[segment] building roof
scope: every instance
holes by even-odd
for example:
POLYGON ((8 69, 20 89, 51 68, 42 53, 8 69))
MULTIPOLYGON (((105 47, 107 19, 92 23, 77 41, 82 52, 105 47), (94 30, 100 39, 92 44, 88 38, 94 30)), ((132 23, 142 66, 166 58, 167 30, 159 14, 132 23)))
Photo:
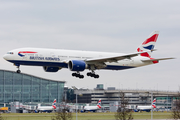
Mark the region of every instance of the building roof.
POLYGON ((32 75, 25 73, 17 73, 14 71, 6 70, 0 69, 0 71, 5 71, 14 73, 19 74, 25 75, 38 78, 51 81, 61 82, 66 83, 66 81, 55 80, 49 79, 44 78, 33 75, 32 75))

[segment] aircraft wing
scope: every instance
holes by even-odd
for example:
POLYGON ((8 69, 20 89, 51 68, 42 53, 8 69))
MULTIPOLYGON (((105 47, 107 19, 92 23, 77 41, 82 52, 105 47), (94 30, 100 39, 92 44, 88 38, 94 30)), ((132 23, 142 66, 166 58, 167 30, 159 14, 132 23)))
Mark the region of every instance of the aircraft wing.
POLYGON ((150 62, 163 60, 174 59, 176 58, 161 58, 159 59, 155 59, 143 60, 140 61, 144 62, 150 62))
POLYGON ((117 62, 118 60, 129 59, 132 57, 138 56, 138 55, 143 53, 147 53, 147 51, 145 52, 139 52, 127 54, 122 55, 118 56, 103 57, 88 59, 84 61, 89 62, 94 62, 92 63, 96 62, 100 63, 109 62, 117 62))

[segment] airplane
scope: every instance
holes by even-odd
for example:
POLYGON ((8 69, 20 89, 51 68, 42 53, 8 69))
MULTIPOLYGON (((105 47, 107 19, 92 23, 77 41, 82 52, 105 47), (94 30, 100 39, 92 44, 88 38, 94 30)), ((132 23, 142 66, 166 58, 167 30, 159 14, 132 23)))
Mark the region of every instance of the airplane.
POLYGON ((152 103, 152 105, 148 106, 137 106, 137 109, 133 111, 136 111, 134 112, 143 111, 149 112, 154 108, 156 108, 156 98, 155 98, 152 103))
POLYGON ((89 111, 95 112, 99 109, 101 109, 101 99, 99 99, 98 104, 95 106, 84 106, 83 110, 80 112, 84 112, 89 111))
POLYGON ((3 56, 4 59, 14 64, 18 68, 17 73, 21 73, 20 69, 20 65, 41 66, 42 66, 45 72, 56 72, 61 69, 63 68, 67 68, 71 71, 73 72, 71 76, 83 79, 84 77, 85 76, 79 73, 82 72, 86 69, 90 70, 91 71, 87 73, 87 77, 88 76, 96 78, 99 78, 99 75, 95 73, 95 70, 105 69, 106 70, 121 70, 135 68, 139 67, 158 63, 160 60, 175 59, 173 58, 162 58, 156 59, 151 57, 152 52, 155 51, 154 47, 158 37, 159 33, 159 31, 154 31, 136 50, 136 52, 127 54, 121 53, 100 52, 90 51, 71 50, 57 49, 33 48, 21 48, 9 51, 8 53, 3 56))
POLYGON ((39 103, 36 111, 35 109, 35 113, 44 112, 48 112, 49 113, 56 109, 56 98, 53 102, 52 106, 40 106, 40 105, 39 103))

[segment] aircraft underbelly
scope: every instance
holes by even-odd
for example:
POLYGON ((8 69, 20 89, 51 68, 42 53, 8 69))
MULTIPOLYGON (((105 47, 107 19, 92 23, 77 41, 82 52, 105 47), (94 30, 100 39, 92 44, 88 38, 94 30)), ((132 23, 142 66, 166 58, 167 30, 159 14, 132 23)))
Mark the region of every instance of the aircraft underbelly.
MULTIPOLYGON (((59 62, 49 62, 35 61, 20 60, 9 60, 9 62, 11 62, 15 64, 25 65, 38 66, 48 66, 55 67, 68 68, 68 64, 67 63, 59 62)), ((113 70, 120 70, 134 68, 134 66, 128 66, 114 65, 108 65, 104 68, 102 69, 113 70)))
POLYGON ((57 67, 68 68, 68 65, 66 63, 58 62, 49 62, 35 61, 29 61, 15 60, 10 60, 9 62, 15 63, 16 64, 25 65, 38 66, 46 66, 57 67))

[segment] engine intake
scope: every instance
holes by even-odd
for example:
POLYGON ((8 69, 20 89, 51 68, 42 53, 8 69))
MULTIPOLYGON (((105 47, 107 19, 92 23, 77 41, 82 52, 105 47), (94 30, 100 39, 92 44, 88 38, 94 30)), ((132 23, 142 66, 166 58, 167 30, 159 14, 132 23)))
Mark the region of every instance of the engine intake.
POLYGON ((70 62, 69 60, 68 67, 71 71, 84 71, 86 67, 86 63, 84 61, 80 60, 71 60, 70 62))
POLYGON ((60 68, 59 67, 55 67, 43 66, 44 71, 47 72, 57 72, 60 68))

